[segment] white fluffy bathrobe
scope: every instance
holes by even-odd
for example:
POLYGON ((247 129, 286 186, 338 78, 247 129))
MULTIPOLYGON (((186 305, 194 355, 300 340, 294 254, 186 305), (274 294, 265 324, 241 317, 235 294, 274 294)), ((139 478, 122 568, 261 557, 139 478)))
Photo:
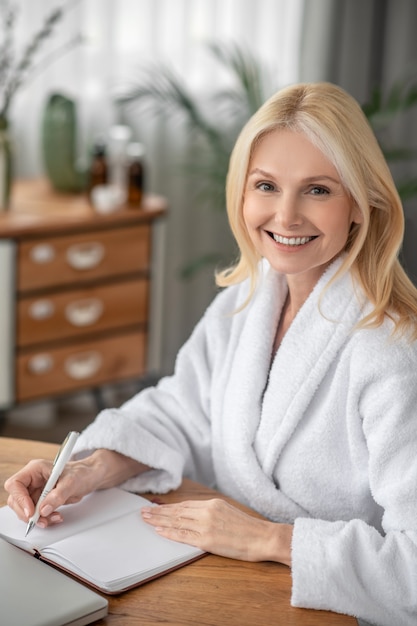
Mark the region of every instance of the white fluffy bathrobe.
POLYGON ((383 626, 411 626, 417 623, 417 345, 390 338, 391 322, 378 329, 351 331, 363 314, 349 274, 345 274, 320 298, 321 291, 340 264, 337 260, 324 274, 294 320, 276 354, 271 356, 276 328, 287 291, 286 278, 264 268, 254 299, 240 312, 232 314, 245 300, 248 284, 225 289, 215 299, 178 356, 175 374, 162 380, 157 387, 143 391, 119 409, 104 410, 84 432, 77 443, 78 457, 99 447, 111 448, 156 468, 124 484, 125 489, 164 492, 178 486, 183 475, 215 487, 273 520, 294 523, 292 550, 292 605, 347 613, 383 626))

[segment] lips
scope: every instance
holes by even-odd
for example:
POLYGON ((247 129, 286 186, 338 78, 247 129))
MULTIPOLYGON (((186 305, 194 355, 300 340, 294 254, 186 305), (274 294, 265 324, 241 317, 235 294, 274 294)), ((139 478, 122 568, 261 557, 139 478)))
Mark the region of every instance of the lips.
POLYGON ((291 246, 295 247, 305 245, 317 237, 315 236, 291 237, 290 238, 275 234, 276 233, 269 232, 268 234, 278 243, 285 245, 291 246))

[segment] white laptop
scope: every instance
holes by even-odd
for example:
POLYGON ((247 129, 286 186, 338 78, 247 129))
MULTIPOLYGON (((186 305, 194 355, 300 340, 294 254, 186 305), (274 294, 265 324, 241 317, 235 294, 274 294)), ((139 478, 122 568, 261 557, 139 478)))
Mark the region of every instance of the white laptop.
POLYGON ((82 626, 90 624, 106 616, 108 612, 108 601, 98 594, 57 570, 51 566, 40 561, 32 555, 0 539, 0 622, 2 626, 82 626))

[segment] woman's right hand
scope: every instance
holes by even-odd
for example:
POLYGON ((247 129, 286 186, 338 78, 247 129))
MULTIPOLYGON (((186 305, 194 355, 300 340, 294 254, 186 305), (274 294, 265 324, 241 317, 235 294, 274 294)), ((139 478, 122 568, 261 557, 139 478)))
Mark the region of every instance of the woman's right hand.
MULTIPOLYGON (((84 496, 93 491, 118 485, 133 476, 147 470, 148 467, 130 458, 113 451, 101 449, 96 451, 85 459, 68 462, 55 488, 45 497, 40 510, 39 526, 43 527, 61 522, 63 518, 61 512, 56 510, 62 505, 74 503, 80 501, 84 496)), ((9 493, 8 504, 15 512, 20 519, 27 522, 34 513, 36 503, 52 471, 52 461, 42 460, 32 460, 25 466, 5 482, 5 489, 9 493)))

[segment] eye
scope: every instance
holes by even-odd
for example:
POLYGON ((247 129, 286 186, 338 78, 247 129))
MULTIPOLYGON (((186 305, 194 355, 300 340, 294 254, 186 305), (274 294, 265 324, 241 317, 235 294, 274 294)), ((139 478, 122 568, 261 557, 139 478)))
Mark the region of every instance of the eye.
POLYGON ((312 195, 326 195, 330 193, 329 189, 328 189, 325 187, 317 185, 311 187, 309 191, 312 195))
POLYGON ((275 190, 275 186, 268 182, 262 181, 256 184, 256 188, 264 192, 272 192, 275 190))

